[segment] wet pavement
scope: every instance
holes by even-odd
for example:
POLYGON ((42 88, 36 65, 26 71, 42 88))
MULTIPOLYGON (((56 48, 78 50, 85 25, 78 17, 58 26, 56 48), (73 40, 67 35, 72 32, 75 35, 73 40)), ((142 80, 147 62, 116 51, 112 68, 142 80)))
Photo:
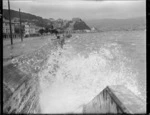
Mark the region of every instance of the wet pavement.
POLYGON ((5 65, 9 63, 10 63, 11 60, 16 57, 26 54, 33 52, 33 51, 38 49, 50 42, 51 39, 55 37, 53 36, 41 36, 43 37, 39 36, 41 37, 34 37, 28 38, 24 38, 24 40, 22 43, 20 39, 14 39, 13 42, 14 43, 11 47, 10 42, 10 40, 8 39, 3 40, 3 65, 5 65))

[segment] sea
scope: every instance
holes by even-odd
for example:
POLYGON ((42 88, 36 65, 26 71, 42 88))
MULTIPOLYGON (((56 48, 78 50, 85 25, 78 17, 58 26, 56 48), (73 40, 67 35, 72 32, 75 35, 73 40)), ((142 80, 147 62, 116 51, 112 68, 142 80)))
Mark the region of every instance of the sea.
POLYGON ((138 30, 136 31, 113 31, 94 33, 78 33, 72 34, 72 37, 66 40, 65 44, 63 49, 58 47, 52 51, 46 63, 43 68, 39 73, 40 85, 40 104, 42 113, 81 113, 83 105, 89 102, 97 95, 107 86, 116 85, 123 85, 133 92, 134 94, 138 96, 146 103, 146 30, 138 30))

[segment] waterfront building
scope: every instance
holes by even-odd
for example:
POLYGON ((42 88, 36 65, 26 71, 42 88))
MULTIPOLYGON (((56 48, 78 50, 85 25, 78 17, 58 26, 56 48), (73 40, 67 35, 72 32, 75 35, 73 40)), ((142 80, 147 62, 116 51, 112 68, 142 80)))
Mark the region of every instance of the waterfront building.
MULTIPOLYGON (((8 20, 4 18, 3 19, 3 38, 10 38, 10 29, 9 20, 8 20)), ((13 37, 16 37, 15 30, 15 25, 18 25, 18 23, 17 23, 12 20, 11 22, 12 34, 13 37)))

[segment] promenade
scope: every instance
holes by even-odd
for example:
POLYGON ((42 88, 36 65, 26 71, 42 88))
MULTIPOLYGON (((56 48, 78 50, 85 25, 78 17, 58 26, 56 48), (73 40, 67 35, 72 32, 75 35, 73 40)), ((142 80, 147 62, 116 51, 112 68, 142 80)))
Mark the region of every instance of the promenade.
POLYGON ((5 64, 10 63, 11 59, 12 59, 21 55, 29 53, 34 51, 35 50, 36 50, 50 42, 52 38, 53 40, 54 36, 41 36, 39 37, 34 37, 24 38, 22 43, 21 40, 22 39, 14 39, 13 41, 13 45, 10 44, 10 39, 7 39, 3 40, 3 65, 7 65, 5 64))

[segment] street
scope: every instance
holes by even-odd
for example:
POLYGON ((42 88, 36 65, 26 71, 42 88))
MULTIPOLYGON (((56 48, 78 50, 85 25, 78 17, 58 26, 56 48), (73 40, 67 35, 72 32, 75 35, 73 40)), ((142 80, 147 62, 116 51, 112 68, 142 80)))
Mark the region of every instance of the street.
POLYGON ((22 43, 20 39, 14 39, 13 42, 14 43, 11 47, 10 43, 10 39, 4 39, 3 42, 3 65, 5 65, 10 62, 10 60, 14 58, 14 57, 18 57, 18 56, 32 52, 35 50, 39 49, 41 47, 50 42, 50 39, 54 38, 54 36, 39 36, 41 37, 36 37, 24 38, 22 43))

